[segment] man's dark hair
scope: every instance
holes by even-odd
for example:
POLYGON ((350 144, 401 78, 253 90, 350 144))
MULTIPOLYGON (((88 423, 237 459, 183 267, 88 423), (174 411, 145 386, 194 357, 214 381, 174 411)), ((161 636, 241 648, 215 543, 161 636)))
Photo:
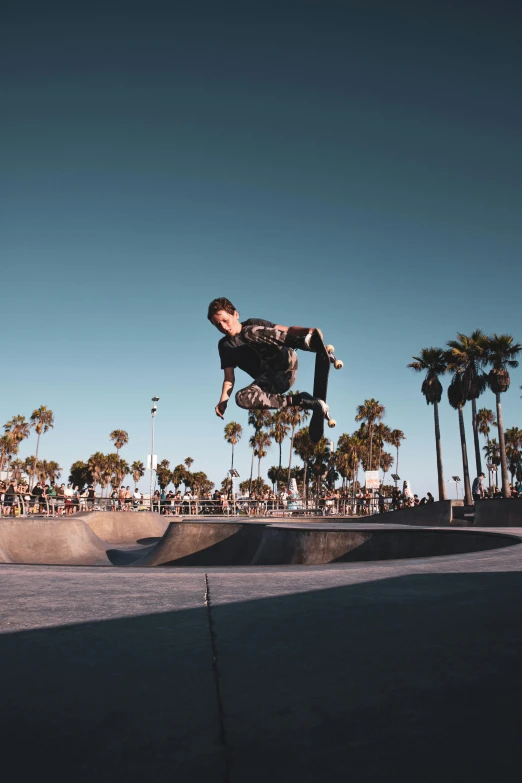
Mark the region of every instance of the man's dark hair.
POLYGON ((207 317, 210 322, 212 318, 218 311, 223 310, 229 314, 233 315, 236 310, 235 306, 230 302, 230 300, 224 297, 213 299, 208 308, 208 312, 207 317))

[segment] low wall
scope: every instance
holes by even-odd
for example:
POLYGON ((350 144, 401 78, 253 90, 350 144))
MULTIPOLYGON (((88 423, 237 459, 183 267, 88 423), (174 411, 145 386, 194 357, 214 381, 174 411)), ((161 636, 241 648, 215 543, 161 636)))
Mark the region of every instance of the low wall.
POLYGON ((463 506, 463 501, 445 500, 410 508, 401 509, 381 515, 372 517, 374 521, 417 526, 451 526, 454 522, 454 508, 463 506))
POLYGON ((515 498, 511 499, 496 498, 487 500, 477 501, 475 507, 475 526, 494 527, 522 527, 522 499, 515 498))

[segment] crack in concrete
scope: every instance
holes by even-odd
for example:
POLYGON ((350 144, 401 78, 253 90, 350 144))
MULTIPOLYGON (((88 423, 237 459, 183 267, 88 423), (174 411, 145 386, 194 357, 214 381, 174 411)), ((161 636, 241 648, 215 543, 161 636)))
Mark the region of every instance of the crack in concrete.
POLYGON ((211 646, 213 674, 215 688, 218 713, 219 727, 219 740, 223 750, 224 756, 224 766, 223 783, 230 783, 231 759, 231 754, 227 736, 226 726, 223 701, 221 690, 218 652, 217 645, 217 635, 215 629, 212 612, 212 606, 209 581, 207 572, 205 575, 205 601, 211 646))

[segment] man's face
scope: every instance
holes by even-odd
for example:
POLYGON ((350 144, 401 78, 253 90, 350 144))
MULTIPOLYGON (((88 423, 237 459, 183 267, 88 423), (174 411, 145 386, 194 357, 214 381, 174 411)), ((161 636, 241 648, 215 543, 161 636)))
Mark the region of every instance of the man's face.
POLYGON ((236 310, 232 315, 224 310, 219 310, 212 318, 212 322, 221 333, 230 336, 238 335, 241 331, 241 326, 239 320, 239 314, 236 310))

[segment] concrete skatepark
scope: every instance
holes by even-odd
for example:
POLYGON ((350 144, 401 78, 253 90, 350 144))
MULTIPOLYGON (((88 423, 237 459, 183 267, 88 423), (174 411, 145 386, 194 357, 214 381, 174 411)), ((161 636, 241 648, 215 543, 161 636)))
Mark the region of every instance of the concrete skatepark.
POLYGON ((94 514, 62 520, 0 520, 2 614, 0 640, 0 664, 4 673, 1 725, 6 779, 29 781, 47 774, 55 780, 310 781, 349 778, 356 781, 508 780, 521 774, 518 756, 522 635, 522 527, 420 527, 368 521, 216 519, 173 522, 148 514, 94 514))

